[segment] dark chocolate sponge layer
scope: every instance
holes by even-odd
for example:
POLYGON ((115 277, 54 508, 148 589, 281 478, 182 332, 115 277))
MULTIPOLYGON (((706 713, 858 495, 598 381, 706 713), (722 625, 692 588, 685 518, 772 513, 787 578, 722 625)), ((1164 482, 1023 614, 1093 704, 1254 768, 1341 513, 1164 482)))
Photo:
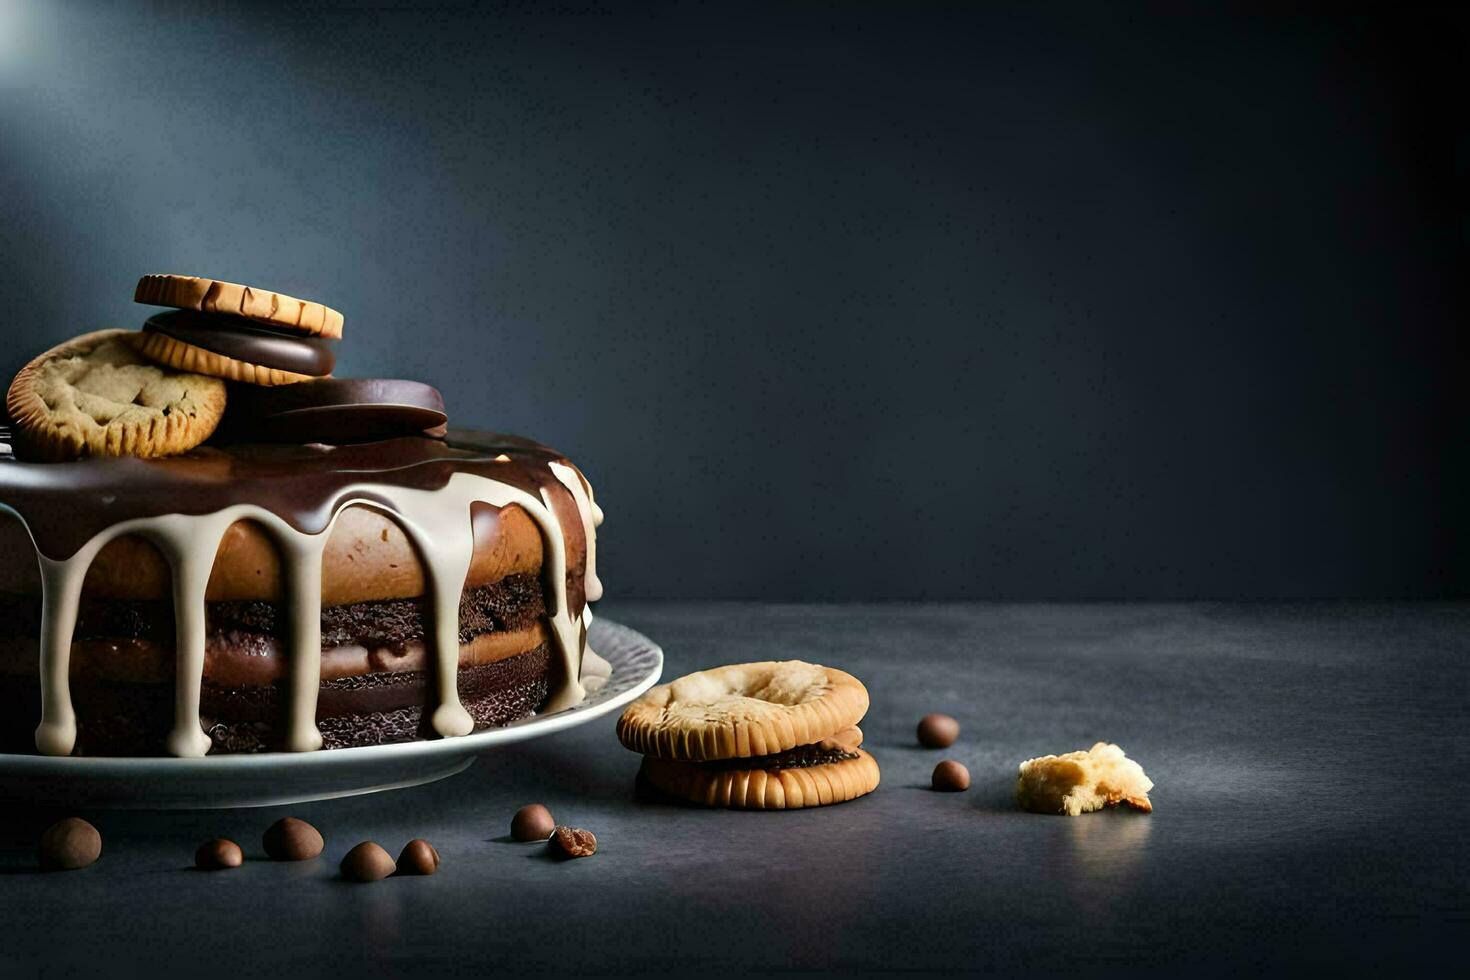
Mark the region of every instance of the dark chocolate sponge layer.
MULTIPOLYGON (((405 741, 421 738, 422 709, 429 696, 428 675, 425 671, 376 672, 321 683, 316 720, 327 749, 405 741)), ((77 754, 99 756, 149 756, 166 754, 163 742, 172 723, 175 696, 171 684, 72 684, 78 720, 77 754)), ((479 729, 501 726, 530 715, 544 703, 549 691, 550 650, 544 643, 531 651, 489 664, 463 667, 458 671, 459 697, 479 729)), ((212 742, 211 754, 277 750, 283 733, 287 689, 283 683, 255 687, 227 688, 206 683, 201 690, 201 720, 212 742)), ((33 733, 38 717, 39 691, 33 680, 0 688, 0 752, 34 753, 33 733)))
MULTIPOLYGON (((321 621, 323 648, 352 644, 393 648, 422 641, 425 635, 425 605, 422 599, 400 599, 323 607, 321 621)), ((521 630, 536 624, 545 614, 542 586, 536 575, 516 574, 487 585, 469 588, 461 594, 459 640, 462 644, 485 633, 521 630)), ((93 639, 125 640, 140 639, 172 645, 175 628, 172 601, 82 599, 73 636, 74 641, 93 639)), ((265 601, 214 601, 206 603, 207 635, 216 636, 234 633, 283 637, 289 628, 284 603, 265 601)), ((39 597, 0 593, 0 632, 37 636, 41 625, 39 597)))

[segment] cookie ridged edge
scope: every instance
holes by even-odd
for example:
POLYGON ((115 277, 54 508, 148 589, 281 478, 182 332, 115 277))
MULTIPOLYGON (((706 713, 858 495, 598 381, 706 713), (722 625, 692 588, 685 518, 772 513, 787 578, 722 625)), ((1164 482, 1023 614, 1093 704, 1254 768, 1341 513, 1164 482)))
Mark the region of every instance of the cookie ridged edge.
POLYGON ((341 339, 344 321, 342 313, 325 305, 254 287, 200 277, 162 274, 142 276, 136 286, 134 299, 137 303, 233 315, 330 339, 341 339))
POLYGON ((856 749, 857 758, 808 767, 774 770, 712 770, 696 763, 645 757, 641 769, 642 776, 652 787, 669 796, 706 807, 753 810, 794 809, 843 803, 870 793, 880 784, 880 772, 876 760, 864 750, 856 749))
MULTIPOLYGON (((657 700, 666 695, 673 683, 657 686, 627 707, 617 723, 617 736, 626 748, 644 755, 673 760, 706 761, 763 756, 814 743, 858 724, 870 705, 867 690, 857 678, 839 669, 822 666, 831 688, 818 699, 794 705, 771 704, 766 717, 755 719, 744 717, 701 724, 669 725, 657 700)), ((778 662, 730 665, 712 670, 775 666, 778 662)))
POLYGON ((213 432, 224 413, 226 394, 223 382, 216 378, 200 378, 211 382, 212 393, 201 393, 200 414, 175 413, 157 418, 147 427, 94 424, 91 434, 73 422, 55 422, 41 395, 35 389, 35 379, 43 364, 55 359, 84 355, 110 340, 127 341, 133 331, 109 328, 75 337, 35 357, 18 372, 7 391, 6 407, 13 424, 12 438, 22 459, 58 462, 89 456, 126 456, 147 457, 171 455, 187 451, 207 439, 213 432))
POLYGON ((311 380, 311 376, 258 365, 223 355, 160 333, 143 331, 135 333, 130 342, 142 355, 155 362, 182 371, 201 374, 259 386, 281 386, 311 380))

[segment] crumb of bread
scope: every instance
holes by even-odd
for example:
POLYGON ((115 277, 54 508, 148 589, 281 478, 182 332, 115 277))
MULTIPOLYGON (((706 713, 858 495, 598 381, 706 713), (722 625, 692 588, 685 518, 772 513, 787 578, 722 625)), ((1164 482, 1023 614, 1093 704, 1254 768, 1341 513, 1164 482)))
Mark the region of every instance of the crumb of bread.
POLYGON ((1114 744, 1098 742, 1089 750, 1040 757, 1020 763, 1017 790, 1018 802, 1023 809, 1039 813, 1064 814, 1072 816, 1124 803, 1144 812, 1152 812, 1152 805, 1147 794, 1154 785, 1137 762, 1128 758, 1120 747, 1114 744))

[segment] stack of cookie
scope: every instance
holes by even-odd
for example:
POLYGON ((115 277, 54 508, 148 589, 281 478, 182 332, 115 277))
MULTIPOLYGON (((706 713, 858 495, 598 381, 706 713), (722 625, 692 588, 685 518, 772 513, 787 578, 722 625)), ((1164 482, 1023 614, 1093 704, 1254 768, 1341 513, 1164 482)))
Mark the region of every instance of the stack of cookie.
POLYGON ((173 308, 149 317, 140 331, 102 330, 71 339, 32 360, 14 379, 6 399, 17 454, 26 460, 63 461, 86 456, 165 456, 188 451, 211 437, 224 421, 237 441, 354 441, 404 434, 441 435, 446 418, 439 392, 418 382, 330 378, 335 363, 334 344, 342 336, 343 314, 325 305, 243 285, 193 276, 147 275, 137 283, 136 302, 173 308), (226 404, 241 401, 242 411, 226 414, 226 404))
POLYGON ((134 341, 138 350, 151 360, 174 369, 263 386, 285 385, 330 375, 336 359, 331 342, 341 339, 344 321, 342 314, 324 305, 242 285, 198 277, 170 275, 148 275, 141 278, 135 290, 135 303, 174 308, 149 318, 134 341))
POLYGON ((639 773, 649 786, 670 797, 707 806, 740 809, 789 809, 840 803, 867 794, 878 786, 880 775, 875 759, 861 748, 862 734, 857 725, 870 705, 867 691, 860 681, 844 671, 799 661, 736 664, 698 672, 654 688, 626 709, 616 728, 622 745, 645 756, 639 773))

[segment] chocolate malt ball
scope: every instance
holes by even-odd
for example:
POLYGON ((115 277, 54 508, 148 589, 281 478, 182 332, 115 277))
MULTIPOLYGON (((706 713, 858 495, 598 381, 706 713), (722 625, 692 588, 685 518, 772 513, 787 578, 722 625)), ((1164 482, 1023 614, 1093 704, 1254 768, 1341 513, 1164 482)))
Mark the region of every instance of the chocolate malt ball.
POLYGON ((270 826, 264 834, 262 840, 264 849, 270 858, 280 861, 296 861, 307 860, 317 857, 324 849, 324 838, 317 829, 305 821, 292 817, 285 817, 270 826))
POLYGON ((931 777, 932 787, 935 791, 950 792, 958 792, 967 790, 970 786, 970 775, 967 768, 956 760, 943 760, 936 766, 931 777))
POLYGON ((556 825, 551 813, 544 805, 537 803, 521 807, 514 816, 511 823, 511 836, 517 841, 524 842, 545 841, 552 833, 556 825))
POLYGON ((102 843, 99 831, 88 822, 80 818, 73 817, 61 820, 47 828, 40 837, 38 848, 40 865, 44 870, 74 870, 89 866, 100 857, 102 843))
POLYGON ((944 748, 953 744, 959 736, 960 726, 956 719, 944 714, 932 713, 924 716, 917 726, 917 738, 921 746, 928 748, 944 748))
POLYGON ((219 838, 209 840, 200 845, 195 854, 195 867, 207 871, 230 869, 240 867, 243 862, 243 852, 239 845, 228 839, 219 838))
POLYGON ((381 880, 395 873, 396 866, 390 854, 374 841, 364 841, 353 847, 343 858, 340 864, 340 870, 343 877, 353 882, 368 883, 381 880))
POLYGON ((440 854, 428 841, 421 839, 414 839, 404 847, 398 859, 396 874, 402 876, 427 876, 435 874, 440 864, 440 854))

